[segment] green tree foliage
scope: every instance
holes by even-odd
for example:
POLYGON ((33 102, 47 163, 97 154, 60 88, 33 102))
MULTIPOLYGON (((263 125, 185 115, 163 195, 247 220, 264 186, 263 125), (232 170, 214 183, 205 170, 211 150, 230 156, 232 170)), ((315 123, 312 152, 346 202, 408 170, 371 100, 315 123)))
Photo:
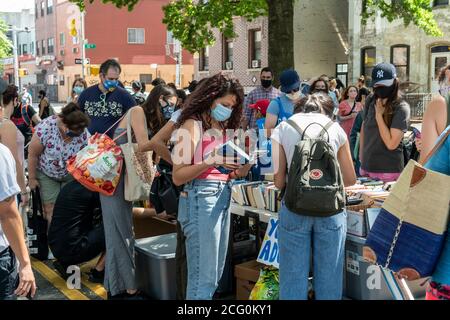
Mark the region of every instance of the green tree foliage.
POLYGON ((0 19, 0 58, 4 58, 10 56, 11 54, 12 45, 6 34, 8 30, 8 26, 7 25, 4 21, 0 19))
POLYGON ((390 22, 391 22, 397 19, 403 19, 406 27, 412 23, 422 29, 427 35, 436 36, 442 36, 443 34, 438 25, 434 17, 430 4, 430 0, 394 0, 390 1, 382 0, 364 0, 363 5, 362 22, 366 23, 369 18, 372 18, 376 15, 377 11, 381 11, 381 16, 385 18, 390 22))
MULTIPOLYGON (((165 17, 163 21, 176 38, 180 40, 184 48, 192 52, 198 51, 202 48, 214 44, 215 40, 210 28, 216 28, 227 37, 234 37, 233 22, 233 17, 243 17, 249 20, 269 14, 269 6, 277 6, 277 2, 296 1, 294 0, 280 0, 276 1, 268 0, 175 0, 164 7, 165 17)), ((377 11, 381 11, 381 15, 389 20, 402 19, 406 25, 413 23, 429 35, 436 36, 442 36, 442 32, 435 21, 429 0, 363 0, 362 22, 366 23, 368 19, 375 16, 377 11)), ((104 3, 112 3, 119 8, 126 7, 131 11, 140 0, 100 0, 104 3)), ((94 2, 94 0, 71 0, 84 10, 84 1, 94 2)))

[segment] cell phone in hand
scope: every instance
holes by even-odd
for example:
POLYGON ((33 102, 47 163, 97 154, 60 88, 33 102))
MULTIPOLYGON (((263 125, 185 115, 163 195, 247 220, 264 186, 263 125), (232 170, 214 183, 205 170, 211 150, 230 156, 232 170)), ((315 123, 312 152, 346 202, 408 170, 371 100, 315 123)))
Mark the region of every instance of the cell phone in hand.
POLYGON ((421 133, 417 128, 413 127, 412 128, 413 133, 415 137, 416 138, 421 139, 421 133))

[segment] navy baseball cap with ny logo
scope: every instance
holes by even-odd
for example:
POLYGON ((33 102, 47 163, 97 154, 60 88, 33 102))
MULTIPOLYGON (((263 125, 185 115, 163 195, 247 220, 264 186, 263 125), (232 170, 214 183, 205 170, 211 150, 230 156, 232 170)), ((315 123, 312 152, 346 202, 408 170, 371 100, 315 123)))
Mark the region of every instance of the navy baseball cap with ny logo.
POLYGON ((377 86, 392 86, 397 75, 395 66, 389 63, 381 63, 377 65, 373 68, 372 75, 372 87, 377 86))

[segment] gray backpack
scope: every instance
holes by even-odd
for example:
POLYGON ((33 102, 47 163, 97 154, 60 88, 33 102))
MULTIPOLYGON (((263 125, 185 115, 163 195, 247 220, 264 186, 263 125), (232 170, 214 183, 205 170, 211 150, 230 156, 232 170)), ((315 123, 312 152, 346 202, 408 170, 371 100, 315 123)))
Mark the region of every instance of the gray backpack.
POLYGON ((284 199, 286 207, 291 211, 299 215, 319 217, 328 217, 341 212, 345 206, 345 194, 342 176, 339 164, 337 158, 329 140, 328 129, 335 123, 331 121, 324 127, 318 123, 313 123, 306 127, 304 131, 292 120, 286 122, 293 127, 300 135, 301 139, 296 145, 288 175, 288 179, 284 199), (306 135, 306 132, 311 125, 317 125, 323 128, 318 138, 312 139, 306 135))

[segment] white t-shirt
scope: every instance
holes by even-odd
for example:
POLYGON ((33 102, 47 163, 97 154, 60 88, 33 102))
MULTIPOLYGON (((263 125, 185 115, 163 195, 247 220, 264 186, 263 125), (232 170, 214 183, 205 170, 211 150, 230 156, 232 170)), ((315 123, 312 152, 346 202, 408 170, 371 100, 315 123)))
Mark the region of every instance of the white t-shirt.
MULTIPOLYGON (((286 122, 282 122, 276 127, 272 133, 271 138, 283 146, 286 153, 286 157, 288 162, 288 168, 290 168, 295 147, 301 138, 298 132, 290 125, 286 122)), ((317 113, 300 113, 292 116, 289 120, 293 120, 302 130, 305 130, 307 126, 313 123, 319 123, 320 125, 312 124, 305 133, 307 135, 311 138, 317 138, 322 130, 331 120, 330 118, 325 115, 317 113)), ((328 130, 330 137, 330 142, 337 156, 338 151, 347 141, 347 136, 345 132, 338 123, 334 123, 328 130)))
MULTIPOLYGON (((15 162, 13 156, 10 151, 7 147, 0 143, 0 201, 3 201, 11 196, 15 196, 20 193, 20 188, 17 183, 16 174, 16 169, 15 162)), ((0 223, 0 252, 6 249, 9 245, 9 244, 3 232, 0 223)))

